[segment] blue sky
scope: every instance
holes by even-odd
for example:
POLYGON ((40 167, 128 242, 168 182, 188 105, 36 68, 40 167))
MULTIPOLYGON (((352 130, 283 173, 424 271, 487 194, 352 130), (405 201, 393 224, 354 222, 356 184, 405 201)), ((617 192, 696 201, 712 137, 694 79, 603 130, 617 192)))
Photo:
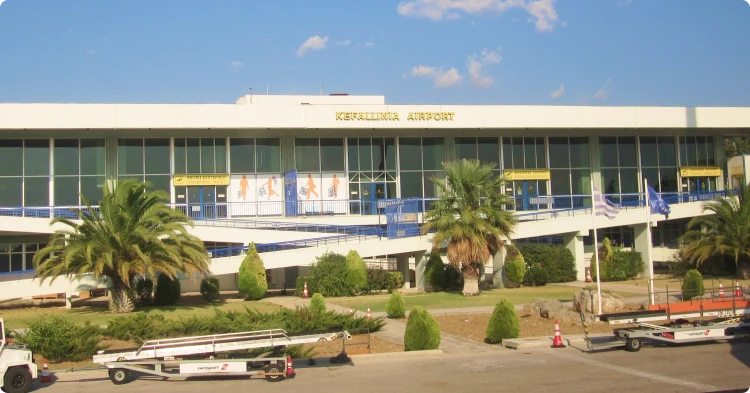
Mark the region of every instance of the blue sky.
POLYGON ((267 2, 244 0, 6 0, 0 4, 0 102, 232 103, 252 87, 255 94, 265 94, 267 84, 271 94, 319 94, 321 83, 325 94, 338 93, 386 95, 386 103, 618 105, 657 105, 750 106, 750 5, 743 0, 334 0, 316 1, 290 0, 267 2))

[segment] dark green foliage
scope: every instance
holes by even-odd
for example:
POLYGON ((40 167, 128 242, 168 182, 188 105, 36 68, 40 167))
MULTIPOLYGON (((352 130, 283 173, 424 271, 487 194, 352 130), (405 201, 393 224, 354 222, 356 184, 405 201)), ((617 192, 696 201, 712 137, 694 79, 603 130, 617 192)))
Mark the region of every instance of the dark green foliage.
POLYGON ((524 277, 524 284, 536 287, 537 286, 543 286, 547 284, 548 280, 548 274, 539 264, 535 264, 529 267, 524 277))
MULTIPOLYGON (((352 292, 348 278, 348 269, 346 257, 336 253, 328 252, 317 258, 316 262, 310 266, 309 273, 311 281, 315 283, 316 293, 320 293, 327 297, 336 297, 349 296, 352 292)), ((308 281, 308 291, 310 283, 308 281)))
POLYGON ((444 290, 446 278, 445 269, 445 264, 440 256, 437 252, 433 252, 430 256, 426 264, 425 273, 425 277, 429 290, 435 292, 439 292, 444 290))
POLYGON ((643 260, 640 252, 622 250, 621 248, 615 248, 613 251, 613 255, 611 263, 608 270, 608 277, 602 277, 602 281, 622 281, 635 278, 643 273, 645 268, 645 264, 643 260))
POLYGON ((178 279, 172 280, 167 274, 160 274, 157 280, 157 285, 154 298, 154 303, 161 306, 168 305, 174 305, 179 299, 181 291, 181 287, 178 279))
POLYGON ((309 308, 311 313, 314 315, 322 315, 326 313, 326 303, 324 297, 319 293, 317 293, 312 296, 311 301, 309 308))
POLYGON ((683 300, 690 300, 696 297, 702 296, 705 292, 702 275, 699 271, 694 269, 687 272, 683 280, 682 287, 682 292, 683 300))
POLYGON ((147 278, 138 280, 136 286, 136 295, 141 305, 148 305, 152 304, 153 300, 153 290, 154 288, 153 281, 147 278))
POLYGON ((312 296, 316 292, 315 288, 315 284, 312 280, 312 276, 299 276, 296 281, 295 296, 303 297, 304 293, 304 286, 307 282, 308 292, 308 296, 312 296))
POLYGON ((614 251, 612 247, 609 239, 605 237, 602 243, 603 243, 602 247, 599 247, 598 251, 595 256, 597 258, 592 258, 590 266, 590 271, 593 281, 597 281, 597 277, 599 274, 597 267, 596 260, 598 259, 601 272, 600 281, 606 281, 609 276, 609 269, 612 263, 614 251))
POLYGON ((526 269, 526 263, 522 254, 514 245, 509 245, 507 248, 507 252, 505 260, 505 267, 508 281, 507 286, 509 287, 516 288, 521 287, 524 277, 526 269))
POLYGON ((577 271, 575 265, 575 259, 570 250, 563 246, 559 245, 527 244, 522 244, 520 248, 527 266, 530 267, 537 265, 547 273, 547 282, 551 283, 570 282, 577 280, 577 271))
POLYGON ((486 332, 487 338, 487 342, 492 343, 499 343, 501 340, 506 339, 518 338, 520 332, 519 319, 514 307, 507 299, 501 299, 499 303, 496 305, 488 325, 486 332))
POLYGON ((404 300, 399 291, 393 291, 386 304, 386 312, 389 317, 394 318, 404 318, 406 310, 406 305, 404 300))
POLYGON ((239 275, 238 290, 245 298, 253 300, 260 300, 266 295, 268 286, 265 268, 254 243, 250 243, 247 253, 240 266, 239 275))
POLYGON ((355 250, 350 250, 346 258, 347 268, 348 266, 347 277, 348 284, 352 295, 360 294, 367 286, 367 267, 364 261, 355 250))
POLYGON ((463 276, 459 270, 452 264, 445 264, 445 290, 458 289, 463 286, 463 276))
POLYGON ((215 301, 220 299, 220 287, 219 280, 215 277, 207 277, 201 281, 200 288, 200 292, 202 297, 204 301, 209 302, 215 301))
POLYGON ((66 318, 55 316, 32 320, 24 334, 19 335, 18 339, 29 346, 34 353, 38 353, 50 361, 56 363, 67 361, 74 362, 89 360, 99 350, 104 348, 100 345, 101 328, 91 326, 78 326, 66 318))
POLYGON ((367 268, 368 285, 365 291, 367 293, 372 293, 382 291, 392 292, 397 289, 402 287, 403 281, 403 276, 401 272, 390 271, 380 268, 367 268))
POLYGON ((440 329, 434 317, 421 307, 415 306, 411 311, 406 326, 404 339, 405 351, 432 350, 439 348, 441 337, 440 329))

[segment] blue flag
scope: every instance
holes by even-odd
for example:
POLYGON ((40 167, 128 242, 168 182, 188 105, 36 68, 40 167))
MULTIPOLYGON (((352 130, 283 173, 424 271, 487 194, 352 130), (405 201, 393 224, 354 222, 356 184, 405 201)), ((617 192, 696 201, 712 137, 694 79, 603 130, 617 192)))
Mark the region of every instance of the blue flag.
POLYGON ((648 192, 649 202, 651 209, 651 213, 662 214, 667 220, 671 211, 668 205, 652 187, 648 185, 648 192))

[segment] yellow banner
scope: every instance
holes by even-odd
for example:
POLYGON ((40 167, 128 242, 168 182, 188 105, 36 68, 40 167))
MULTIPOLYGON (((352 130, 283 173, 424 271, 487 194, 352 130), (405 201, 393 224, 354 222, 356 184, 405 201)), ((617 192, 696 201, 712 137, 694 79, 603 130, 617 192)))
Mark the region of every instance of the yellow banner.
POLYGON ((722 176, 722 171, 720 167, 698 166, 691 167, 680 167, 680 177, 718 177, 722 176))
POLYGON ((230 184, 230 174, 177 174, 173 176, 173 182, 174 186, 225 186, 230 184))
POLYGON ((526 180, 550 180, 550 171, 547 169, 511 169, 504 171, 504 176, 505 180, 509 181, 526 180))

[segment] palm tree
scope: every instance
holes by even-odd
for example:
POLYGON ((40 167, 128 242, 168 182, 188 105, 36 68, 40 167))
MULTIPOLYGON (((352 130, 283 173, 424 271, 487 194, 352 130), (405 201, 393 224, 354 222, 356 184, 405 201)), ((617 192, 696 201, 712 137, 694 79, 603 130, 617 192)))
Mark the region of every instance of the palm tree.
POLYGON ((710 212, 714 214, 695 217, 688 224, 689 231, 683 235, 681 239, 686 245, 683 251, 685 258, 699 265, 712 257, 732 257, 737 265, 737 274, 743 279, 750 279, 750 187, 744 187, 736 194, 730 190, 728 198, 720 198, 704 203, 702 212, 710 212))
POLYGON ((107 277, 111 282, 110 310, 114 313, 125 313, 134 310, 134 305, 128 291, 136 276, 154 276, 159 272, 175 280, 178 272, 203 274, 207 272, 210 259, 202 241, 187 232, 187 226, 193 226, 192 220, 179 211, 171 209, 164 203, 169 199, 164 191, 148 191, 149 184, 130 180, 120 181, 114 190, 105 189, 98 211, 85 200, 86 208, 76 212, 78 222, 64 218, 54 218, 49 225, 62 224, 68 228, 57 230, 53 233, 47 246, 35 254, 33 261, 36 267, 36 277, 53 281, 61 276, 76 277, 91 273, 96 278, 107 277))
POLYGON ((434 247, 440 247, 447 242, 447 255, 451 263, 462 272, 464 279, 463 296, 479 295, 479 284, 480 268, 503 246, 504 240, 509 238, 517 222, 512 212, 504 210, 504 206, 511 204, 509 198, 503 193, 504 179, 493 176, 494 164, 481 164, 478 160, 465 160, 443 163, 446 174, 446 183, 433 178, 442 193, 441 198, 433 205, 433 209, 427 213, 423 232, 435 231, 432 241, 434 247))

